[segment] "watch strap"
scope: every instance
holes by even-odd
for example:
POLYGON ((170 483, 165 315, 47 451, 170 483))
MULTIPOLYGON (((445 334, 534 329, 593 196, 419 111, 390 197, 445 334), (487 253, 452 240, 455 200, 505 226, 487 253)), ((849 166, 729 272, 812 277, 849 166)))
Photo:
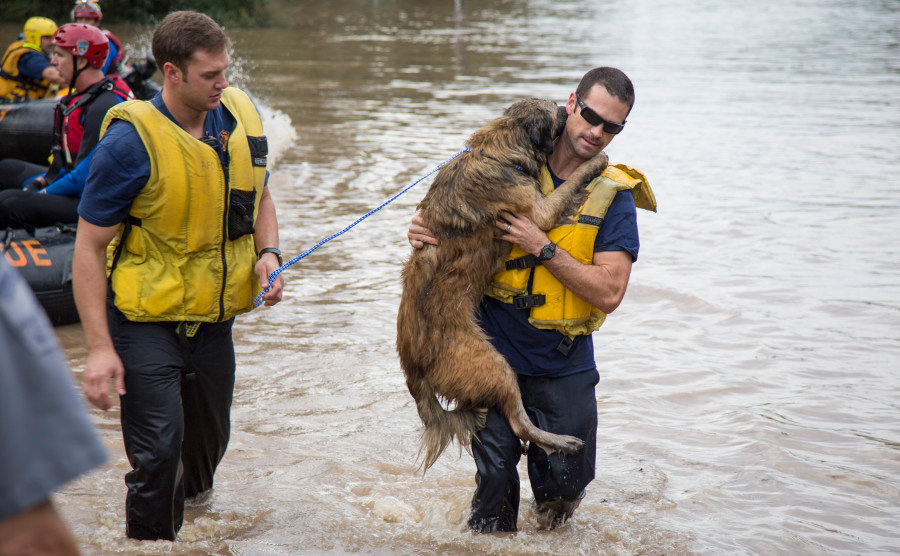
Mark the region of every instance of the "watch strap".
POLYGON ((271 253, 276 255, 279 265, 283 265, 283 260, 282 255, 279 249, 274 247, 267 247, 258 252, 258 261, 264 254, 271 253))

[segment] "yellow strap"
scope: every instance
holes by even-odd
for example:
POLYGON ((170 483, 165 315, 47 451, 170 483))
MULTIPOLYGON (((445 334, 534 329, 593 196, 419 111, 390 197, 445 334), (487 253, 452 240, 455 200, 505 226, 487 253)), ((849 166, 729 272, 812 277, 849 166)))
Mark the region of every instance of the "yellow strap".
POLYGON ((189 338, 193 338, 196 334, 201 324, 200 322, 181 322, 176 328, 176 332, 180 334, 183 326, 185 332, 185 336, 189 338))

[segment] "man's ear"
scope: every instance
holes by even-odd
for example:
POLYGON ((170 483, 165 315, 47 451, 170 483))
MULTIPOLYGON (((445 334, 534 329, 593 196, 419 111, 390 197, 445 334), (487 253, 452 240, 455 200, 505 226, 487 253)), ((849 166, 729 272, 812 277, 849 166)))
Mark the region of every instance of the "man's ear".
POLYGON ((181 80, 182 73, 180 69, 174 64, 170 62, 166 62, 163 66, 162 70, 164 77, 166 81, 170 81, 177 82, 181 80))
POLYGON ((568 100, 567 101, 565 106, 567 114, 571 116, 575 113, 575 109, 577 105, 576 97, 576 93, 572 91, 568 100))

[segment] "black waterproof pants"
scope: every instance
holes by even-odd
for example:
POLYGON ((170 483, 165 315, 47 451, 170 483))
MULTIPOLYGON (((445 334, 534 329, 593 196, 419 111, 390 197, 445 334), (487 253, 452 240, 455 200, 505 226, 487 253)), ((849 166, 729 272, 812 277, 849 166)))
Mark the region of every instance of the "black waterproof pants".
POLYGON ((0 229, 11 228, 24 228, 32 232, 34 228, 59 224, 77 224, 78 220, 77 208, 80 198, 57 195, 46 195, 22 190, 23 182, 32 177, 47 171, 47 167, 15 159, 0 160, 0 229))
POLYGON ((129 538, 152 540, 174 540, 183 522, 184 500, 212 488, 214 472, 225 453, 230 434, 230 414, 235 376, 235 360, 232 333, 233 319, 222 323, 201 324, 191 338, 189 328, 180 323, 162 322, 140 323, 129 321, 108 301, 109 326, 116 349, 124 365, 126 394, 121 397, 121 421, 126 453, 133 470, 126 474, 126 534, 129 538))
MULTIPOLYGON (((597 410, 595 391, 599 376, 596 369, 557 378, 535 377, 518 375, 520 389, 527 414, 537 427, 551 433, 572 435, 585 441, 584 448, 576 453, 567 455, 556 452, 550 455, 537 445, 529 445, 527 453, 529 478, 537 505, 556 499, 570 503, 572 512, 584 494, 585 487, 593 480, 595 473, 597 410)), ((506 418, 495 407, 488 411, 486 426, 476 434, 480 442, 472 442, 472 449, 476 465, 476 490, 473 497, 469 527, 477 532, 516 531, 520 492, 520 486, 517 466, 522 454, 522 442, 514 435, 506 418)))
POLYGON ((73 197, 43 194, 21 190, 1 190, 0 195, 0 229, 11 228, 23 228, 32 232, 34 228, 64 224, 77 224, 78 220, 77 208, 80 201, 80 197, 73 197))
POLYGON ((0 161, 0 190, 12 189, 13 190, 21 190, 26 180, 30 179, 36 175, 43 174, 48 170, 48 166, 42 166, 28 162, 16 159, 4 159, 0 161))

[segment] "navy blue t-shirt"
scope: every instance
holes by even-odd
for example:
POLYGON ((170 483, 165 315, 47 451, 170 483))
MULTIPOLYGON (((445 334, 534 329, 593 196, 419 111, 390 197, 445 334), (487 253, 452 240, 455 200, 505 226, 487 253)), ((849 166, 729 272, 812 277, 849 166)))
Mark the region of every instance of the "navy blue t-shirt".
MULTIPOLYGON (((576 336, 567 356, 556 349, 565 336, 556 330, 535 329, 528 321, 530 310, 516 309, 513 304, 505 303, 484 295, 477 317, 481 326, 495 347, 507 360, 516 373, 531 376, 564 376, 596 368, 591 335, 576 336)), ((616 194, 599 229, 594 246, 594 252, 607 251, 628 251, 634 262, 638 259, 639 239, 634 199, 631 190, 624 190, 616 194)), ((555 188, 564 182, 551 171, 555 188)))
POLYGON ((17 67, 21 75, 37 80, 42 80, 43 71, 50 65, 49 59, 41 53, 35 51, 23 53, 18 62, 17 67))
MULTIPOLYGON (((95 149, 90 171, 78 209, 79 215, 91 224, 103 227, 114 226, 123 221, 129 212, 133 202, 150 177, 151 165, 148 153, 135 127, 129 122, 117 119, 109 127, 95 149)), ((204 137, 218 145, 217 151, 227 176, 227 139, 237 122, 221 102, 217 108, 208 112, 204 124, 204 137)), ((178 124, 164 104, 160 92, 150 102, 163 114, 178 124)))

